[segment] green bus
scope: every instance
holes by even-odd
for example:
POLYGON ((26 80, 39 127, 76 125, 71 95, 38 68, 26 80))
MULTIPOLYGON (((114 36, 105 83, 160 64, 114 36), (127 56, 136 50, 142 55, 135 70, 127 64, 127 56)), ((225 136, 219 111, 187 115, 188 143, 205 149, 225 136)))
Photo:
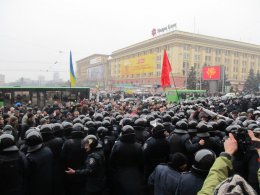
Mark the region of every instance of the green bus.
POLYGON ((191 100, 192 98, 196 98, 196 99, 205 95, 206 94, 206 90, 176 90, 170 89, 172 90, 168 90, 166 94, 167 102, 172 102, 170 103, 176 102, 174 103, 179 103, 184 100, 191 100))
POLYGON ((75 101, 80 100, 85 98, 88 99, 90 95, 90 88, 84 87, 23 87, 17 86, 13 87, 7 86, 3 86, 5 87, 0 87, 0 106, 5 106, 9 107, 14 105, 15 103, 19 102, 22 104, 26 104, 30 103, 31 105, 36 106, 42 107, 55 101, 64 102, 75 101))

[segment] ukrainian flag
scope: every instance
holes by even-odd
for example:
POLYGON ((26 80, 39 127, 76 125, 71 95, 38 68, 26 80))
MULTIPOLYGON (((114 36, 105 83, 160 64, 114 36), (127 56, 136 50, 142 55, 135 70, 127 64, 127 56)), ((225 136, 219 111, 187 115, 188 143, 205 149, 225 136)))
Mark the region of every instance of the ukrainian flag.
POLYGON ((75 87, 76 83, 76 78, 73 67, 72 58, 72 54, 70 50, 70 87, 75 87))

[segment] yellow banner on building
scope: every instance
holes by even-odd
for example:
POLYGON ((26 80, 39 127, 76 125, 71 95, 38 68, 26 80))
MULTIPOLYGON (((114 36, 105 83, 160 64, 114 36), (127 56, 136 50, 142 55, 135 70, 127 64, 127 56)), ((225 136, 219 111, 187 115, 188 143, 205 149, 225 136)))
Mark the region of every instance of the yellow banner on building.
POLYGON ((120 75, 140 74, 147 73, 151 73, 156 71, 156 54, 148 54, 146 55, 140 56, 133 58, 122 60, 120 62, 120 75))

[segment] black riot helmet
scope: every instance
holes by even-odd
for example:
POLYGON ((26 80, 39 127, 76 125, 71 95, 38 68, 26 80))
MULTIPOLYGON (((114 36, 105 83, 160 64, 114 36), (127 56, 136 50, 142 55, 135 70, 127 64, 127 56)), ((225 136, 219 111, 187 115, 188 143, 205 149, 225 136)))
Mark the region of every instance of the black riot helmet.
POLYGON ((103 115, 101 114, 95 114, 94 119, 96 121, 102 121, 103 119, 103 115))
POLYGON ((37 130, 36 132, 35 130, 27 134, 25 138, 25 142, 28 147, 27 152, 30 153, 40 149, 42 146, 42 144, 43 140, 41 135, 37 130))
POLYGON ((177 122, 175 126, 176 126, 176 129, 174 129, 174 133, 178 133, 185 134, 187 133, 188 125, 185 121, 181 120, 177 122))
POLYGON ((142 118, 139 118, 134 122, 134 126, 137 127, 146 127, 147 122, 146 119, 142 118))
POLYGON ((198 171, 206 173, 209 172, 210 169, 214 162, 216 158, 216 156, 214 152, 210 150, 206 149, 202 149, 198 151, 197 151, 195 155, 194 164, 193 163, 192 168, 198 171))
POLYGON ((171 116, 169 114, 165 114, 163 117, 163 122, 171 122, 171 116))
POLYGON ((91 149, 95 149, 98 145, 98 140, 96 136, 94 135, 89 135, 85 137, 82 141, 82 147, 85 147, 85 144, 88 144, 89 145, 91 149))
POLYGON ((93 121, 90 121, 86 122, 85 126, 88 128, 93 127, 95 127, 95 123, 93 121))
POLYGON ((197 136, 201 138, 208 137, 211 135, 208 133, 208 126, 205 124, 207 123, 201 122, 197 125, 197 136))
POLYGON ((198 121, 191 120, 193 121, 189 121, 188 124, 188 131, 189 133, 193 133, 197 132, 197 128, 196 127, 198 123, 196 122, 198 121))
POLYGON ((124 142, 134 142, 135 140, 135 132, 133 127, 129 125, 125 125, 122 129, 121 131, 120 140, 124 142))
POLYGON ((13 151, 17 151, 19 150, 17 146, 15 144, 15 139, 13 135, 7 134, 2 134, 0 137, 0 151, 7 152, 13 151))
POLYGON ((73 124, 79 123, 83 124, 82 120, 80 118, 76 118, 73 120, 73 124))

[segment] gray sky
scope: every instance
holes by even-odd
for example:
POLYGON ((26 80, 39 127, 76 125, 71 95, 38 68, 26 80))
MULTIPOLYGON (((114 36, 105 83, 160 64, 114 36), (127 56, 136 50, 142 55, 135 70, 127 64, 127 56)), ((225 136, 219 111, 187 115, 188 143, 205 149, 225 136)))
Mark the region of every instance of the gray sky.
POLYGON ((75 68, 77 60, 81 59, 95 53, 109 54, 113 51, 150 38, 152 37, 151 32, 152 28, 156 28, 163 27, 169 24, 177 23, 178 30, 193 32, 214 36, 252 43, 260 45, 260 0, 158 0, 143 1, 141 0, 81 0, 0 0, 0 73, 6 74, 6 82, 14 81, 22 76, 28 78, 37 79, 39 75, 44 75, 47 79, 51 79, 54 71, 59 71, 62 78, 67 80, 69 77, 69 50, 71 49, 75 68))

